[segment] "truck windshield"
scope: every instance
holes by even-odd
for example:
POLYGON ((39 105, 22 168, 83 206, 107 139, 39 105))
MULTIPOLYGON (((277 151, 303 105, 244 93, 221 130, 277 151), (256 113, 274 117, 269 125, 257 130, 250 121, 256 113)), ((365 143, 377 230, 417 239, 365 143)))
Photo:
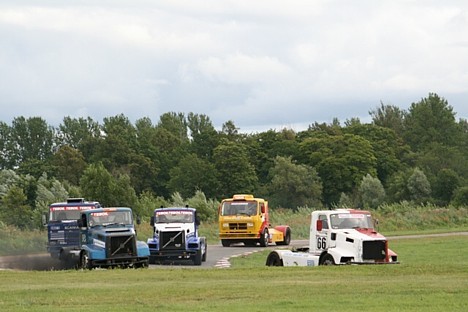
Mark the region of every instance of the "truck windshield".
POLYGON ((157 211, 155 215, 155 222, 158 223, 189 223, 193 222, 193 212, 191 211, 174 210, 171 210, 167 211, 157 211))
POLYGON ((104 212, 94 212, 89 215, 89 226, 93 227, 94 226, 107 226, 116 224, 117 225, 126 225, 133 224, 132 215, 130 211, 106 211, 104 212))
POLYGON ((259 214, 258 213, 258 205, 256 201, 231 201, 227 202, 224 202, 221 208, 221 212, 220 212, 222 216, 239 215, 246 215, 250 216, 259 214))
POLYGON ((345 229, 360 228, 364 228, 373 229, 373 222, 372 218, 370 214, 357 214, 343 213, 334 214, 330 215, 331 227, 334 229, 345 229))

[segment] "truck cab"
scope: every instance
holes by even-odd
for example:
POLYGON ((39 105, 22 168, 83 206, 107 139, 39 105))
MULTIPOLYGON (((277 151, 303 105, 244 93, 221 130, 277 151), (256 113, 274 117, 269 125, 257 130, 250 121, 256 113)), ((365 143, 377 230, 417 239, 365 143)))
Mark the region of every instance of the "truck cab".
POLYGON ((83 211, 78 222, 80 229, 80 268, 84 269, 118 267, 124 268, 129 267, 139 268, 148 266, 149 256, 149 250, 146 243, 137 240, 131 208, 125 207, 118 207, 114 208, 105 208, 83 211))
POLYGON ((167 208, 159 208, 155 209, 150 221, 153 231, 153 237, 147 240, 150 252, 150 263, 160 263, 179 260, 190 260, 196 265, 201 265, 203 261, 206 261, 207 253, 207 246, 206 237, 199 237, 198 228, 200 222, 195 208, 185 207, 171 207, 167 208))
POLYGON ((82 198, 70 198, 63 202, 54 203, 49 206, 49 211, 43 215, 43 223, 47 228, 47 233, 48 237, 47 244, 47 251, 52 257, 68 263, 79 261, 80 247, 80 231, 78 225, 78 220, 82 211, 101 208, 100 203, 95 201, 87 201, 82 198))
POLYGON ((279 250, 271 252, 267 259, 267 265, 280 266, 309 266, 343 264, 383 264, 398 263, 397 258, 397 254, 388 248, 388 240, 374 229, 374 222, 370 212, 364 210, 352 209, 338 209, 334 210, 313 211, 311 215, 310 237, 308 247, 291 250, 279 250))
POLYGON ((223 247, 228 247, 232 244, 237 243, 242 243, 247 246, 255 246, 258 244, 263 247, 268 246, 269 243, 275 243, 278 245, 289 245, 291 238, 291 230, 288 225, 283 225, 272 227, 269 220, 269 212, 268 201, 262 198, 256 198, 250 194, 236 194, 231 198, 223 199, 218 209, 219 231, 219 237, 223 247))

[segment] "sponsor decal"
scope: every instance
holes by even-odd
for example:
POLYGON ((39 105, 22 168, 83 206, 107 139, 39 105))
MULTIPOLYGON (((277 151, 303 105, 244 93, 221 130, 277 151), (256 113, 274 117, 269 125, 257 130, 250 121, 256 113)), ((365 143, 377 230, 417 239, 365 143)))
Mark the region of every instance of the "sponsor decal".
POLYGON ((104 248, 105 248, 105 242, 102 241, 97 239, 93 239, 93 244, 99 247, 104 248))
POLYGON ((192 211, 159 211, 155 213, 157 216, 160 215, 192 215, 192 211))

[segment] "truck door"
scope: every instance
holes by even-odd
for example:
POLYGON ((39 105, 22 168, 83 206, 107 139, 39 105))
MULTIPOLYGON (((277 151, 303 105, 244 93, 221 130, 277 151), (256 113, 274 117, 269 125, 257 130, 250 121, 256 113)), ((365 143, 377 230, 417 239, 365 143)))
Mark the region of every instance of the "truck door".
POLYGON ((322 214, 318 216, 318 220, 321 221, 321 225, 322 225, 321 229, 317 229, 316 233, 315 234, 315 240, 316 246, 315 251, 319 253, 329 248, 328 247, 329 242, 328 239, 329 225, 327 216, 323 214, 322 216, 322 214))

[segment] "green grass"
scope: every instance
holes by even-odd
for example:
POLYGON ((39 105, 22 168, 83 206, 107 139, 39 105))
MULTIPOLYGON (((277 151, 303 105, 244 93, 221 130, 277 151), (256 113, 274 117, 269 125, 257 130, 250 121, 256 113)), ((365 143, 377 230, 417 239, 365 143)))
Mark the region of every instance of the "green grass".
POLYGON ((228 269, 178 268, 153 269, 31 272, 0 271, 0 311, 7 311, 171 311, 366 311, 467 311, 468 304, 468 236, 458 236, 392 240, 390 247, 399 254, 400 265, 313 267, 265 267, 266 253, 255 253, 250 256, 231 259, 233 267, 228 269))

